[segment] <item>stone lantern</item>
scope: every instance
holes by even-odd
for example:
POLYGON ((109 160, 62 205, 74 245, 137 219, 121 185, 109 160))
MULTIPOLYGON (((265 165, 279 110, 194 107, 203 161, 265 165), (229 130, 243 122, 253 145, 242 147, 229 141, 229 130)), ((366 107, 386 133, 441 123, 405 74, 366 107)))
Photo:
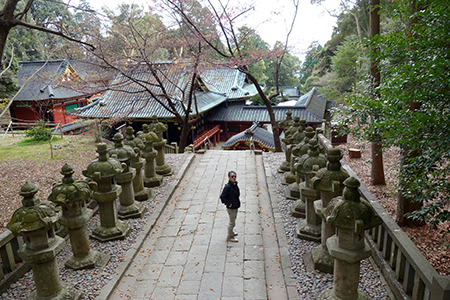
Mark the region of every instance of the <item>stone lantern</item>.
POLYGON ((278 122, 278 127, 281 129, 285 129, 289 128, 292 124, 293 122, 292 113, 291 111, 287 111, 286 114, 286 119, 278 122))
POLYGON ((167 131, 168 126, 158 121, 157 117, 155 114, 152 118, 152 122, 150 126, 150 130, 154 132, 158 137, 158 141, 153 143, 153 147, 157 150, 156 162, 156 166, 155 170, 157 174, 164 176, 172 176, 173 172, 172 168, 167 164, 165 163, 164 150, 163 148, 167 141, 167 140, 163 139, 163 132, 167 131))
POLYGON ((321 244, 312 250, 312 258, 315 268, 324 272, 332 273, 333 271, 334 260, 329 253, 325 241, 335 233, 335 228, 329 225, 323 217, 323 211, 328 205, 332 198, 342 195, 342 191, 344 187, 343 181, 349 177, 348 172, 342 169, 340 161, 342 158, 341 149, 332 147, 334 148, 329 148, 327 157, 328 159, 327 167, 319 170, 311 180, 312 187, 320 191, 321 195, 320 199, 314 202, 314 208, 318 216, 322 218, 321 237, 321 244))
POLYGON ((146 162, 144 172, 145 176, 144 177, 144 185, 147 187, 155 187, 163 185, 163 176, 156 174, 155 167, 155 159, 157 155, 157 151, 153 149, 153 144, 159 141, 158 136, 154 132, 150 132, 143 135, 145 147, 141 155, 146 159, 146 162))
POLYGON ((107 146, 104 142, 97 145, 97 151, 99 155, 98 159, 95 160, 82 172, 84 176, 91 178, 97 183, 97 190, 93 193, 91 197, 98 202, 100 215, 100 225, 93 230, 91 237, 103 242, 119 239, 124 239, 130 232, 131 228, 129 224, 118 219, 116 203, 116 199, 121 194, 122 190, 121 186, 115 184, 114 177, 118 174, 122 173, 123 168, 121 164, 118 160, 109 157, 107 153, 107 146))
POLYGON ((300 120, 300 125, 297 131, 287 139, 291 142, 290 143, 287 147, 290 157, 289 162, 290 163, 289 167, 289 171, 285 173, 281 183, 284 184, 289 184, 295 182, 295 173, 292 169, 293 165, 292 156, 292 152, 293 148, 297 146, 298 144, 302 143, 305 137, 306 120, 301 119, 303 120, 300 120))
POLYGON ((327 240, 327 246, 330 254, 335 259, 334 266, 334 287, 325 290, 317 295, 316 299, 369 299, 367 295, 358 290, 359 279, 360 275, 360 261, 365 258, 369 257, 371 253, 371 249, 367 242, 365 242, 364 231, 381 224, 382 220, 378 217, 368 201, 360 197, 358 189, 360 183, 355 177, 350 177, 344 181, 345 187, 343 191, 343 195, 332 199, 322 214, 328 223, 336 228, 336 233, 327 240))
POLYGON ((59 222, 68 229, 73 255, 68 258, 65 263, 65 267, 77 270, 80 269, 93 268, 98 265, 104 265, 109 261, 110 256, 97 251, 90 248, 89 237, 86 225, 92 217, 93 211, 86 207, 86 201, 88 201, 92 193, 92 191, 87 181, 81 180, 76 180, 73 176, 74 170, 67 162, 62 168, 61 173, 64 177, 61 182, 56 183, 53 188, 48 200, 52 201, 54 204, 62 207, 62 216, 59 222))
POLYGON ((32 183, 27 181, 21 188, 19 194, 23 197, 22 204, 23 206, 16 210, 7 226, 11 230, 14 235, 22 235, 25 244, 21 246, 18 252, 20 257, 31 264, 33 272, 33 276, 36 286, 36 291, 33 292, 28 299, 46 300, 67 299, 81 299, 81 293, 72 287, 60 281, 58 268, 56 260, 56 255, 65 247, 65 242, 63 238, 55 235, 54 227, 59 218, 53 206, 50 202, 40 202, 35 195, 39 189, 32 183))
POLYGON ((124 168, 122 173, 116 174, 114 178, 116 183, 122 187, 122 192, 119 197, 118 215, 120 219, 139 218, 143 216, 146 209, 143 204, 135 201, 133 185, 133 180, 136 175, 136 169, 131 167, 131 160, 137 156, 138 156, 139 149, 122 144, 124 139, 122 133, 116 133, 113 138, 114 143, 114 148, 109 149, 108 153, 112 157, 114 157, 121 162, 124 168))
MULTIPOLYGON (((309 145, 308 144, 309 140, 313 138, 315 134, 313 127, 307 127, 304 132, 305 136, 303 140, 292 148, 291 153, 291 158, 290 162, 291 164, 289 173, 286 173, 285 179, 286 183, 291 182, 288 187, 285 191, 285 195, 287 199, 296 200, 300 198, 300 193, 299 186, 300 182, 304 181, 304 178, 297 173, 294 166, 298 161, 299 158, 305 154, 306 154, 309 149, 309 145), (291 176, 294 180, 292 182, 291 176)), ((299 217, 301 216, 295 216, 296 212, 297 211, 293 210, 293 217, 299 217)), ((304 216, 304 205, 303 207, 303 218, 304 216)))
POLYGON ((290 144, 290 140, 288 138, 295 133, 298 129, 300 125, 300 117, 298 116, 294 116, 292 125, 284 132, 286 137, 282 138, 282 142, 285 143, 285 154, 286 160, 282 162, 282 163, 278 169, 278 172, 283 173, 290 170, 290 148, 287 146, 290 144))
POLYGON ((136 175, 133 181, 133 185, 135 200, 140 201, 152 200, 155 198, 152 194, 151 189, 145 187, 142 174, 142 170, 145 164, 145 159, 141 157, 145 146, 143 140, 134 136, 134 130, 130 125, 126 129, 127 137, 123 144, 130 146, 130 147, 139 149, 138 155, 132 158, 131 159, 130 166, 136 170, 136 175))
POLYGON ((306 219, 298 221, 296 229, 297 237, 307 240, 315 241, 316 242, 320 241, 321 229, 321 218, 315 213, 314 206, 314 201, 320 198, 320 193, 313 188, 312 187, 310 181, 311 177, 314 176, 316 171, 326 166, 327 162, 326 158, 321 154, 319 152, 319 146, 316 139, 312 139, 308 142, 309 148, 308 153, 301 157, 295 165, 296 170, 299 174, 304 176, 305 181, 299 184, 301 195, 301 200, 296 200, 298 201, 305 200, 306 219))

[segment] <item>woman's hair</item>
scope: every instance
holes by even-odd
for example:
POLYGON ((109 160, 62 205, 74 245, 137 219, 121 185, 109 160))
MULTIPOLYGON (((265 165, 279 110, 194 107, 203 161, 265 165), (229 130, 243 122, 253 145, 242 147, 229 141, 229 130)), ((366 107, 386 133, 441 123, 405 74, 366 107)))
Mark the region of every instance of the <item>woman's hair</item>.
POLYGON ((228 177, 232 176, 230 175, 232 174, 236 174, 236 172, 234 171, 229 171, 228 173, 228 177))

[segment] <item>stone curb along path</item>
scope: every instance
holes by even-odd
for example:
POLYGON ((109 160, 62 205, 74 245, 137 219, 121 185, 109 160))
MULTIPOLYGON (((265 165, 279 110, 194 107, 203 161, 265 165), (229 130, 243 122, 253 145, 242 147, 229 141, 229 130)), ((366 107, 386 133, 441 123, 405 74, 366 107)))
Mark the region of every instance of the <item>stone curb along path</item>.
POLYGON ((140 248, 162 214, 165 207, 172 197, 175 191, 195 157, 195 154, 189 155, 176 176, 174 181, 168 185, 166 197, 161 200, 148 220, 146 225, 140 233, 132 247, 126 252, 126 260, 119 264, 116 275, 112 276, 112 278, 109 282, 102 290, 97 299, 105 299, 109 298, 129 267, 132 263, 140 248))
MULTIPOLYGON (((275 186, 272 179, 270 166, 267 157, 267 153, 263 153, 262 157, 266 184, 269 201, 260 200, 262 222, 273 223, 274 232, 272 233, 276 238, 266 242, 267 236, 264 241, 266 250, 266 265, 269 258, 274 259, 274 252, 270 253, 271 245, 277 249, 277 259, 279 259, 281 267, 281 271, 286 289, 287 293, 287 299, 294 300, 299 299, 296 284, 295 276, 292 270, 286 234, 284 226, 278 206, 278 195, 277 197, 275 186)), ((269 281, 271 274, 266 274, 266 278, 268 279, 268 288, 271 292, 270 286, 271 282, 269 281)), ((283 299, 276 297, 271 297, 271 299, 283 299)), ((266 269, 270 269, 268 265, 266 269)), ((269 229, 269 224, 266 225, 269 229)))

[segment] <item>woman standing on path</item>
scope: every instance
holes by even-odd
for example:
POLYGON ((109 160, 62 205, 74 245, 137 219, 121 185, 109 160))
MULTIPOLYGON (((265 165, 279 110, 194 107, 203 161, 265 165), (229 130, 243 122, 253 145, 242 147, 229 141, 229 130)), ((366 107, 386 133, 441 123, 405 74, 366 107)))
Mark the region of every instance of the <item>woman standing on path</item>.
POLYGON ((229 181, 225 186, 220 196, 222 203, 226 205, 229 218, 228 230, 227 241, 234 242, 238 242, 238 240, 234 237, 238 235, 234 230, 238 209, 240 206, 240 199, 239 201, 240 191, 236 179, 236 172, 232 171, 229 171, 228 174, 229 181))

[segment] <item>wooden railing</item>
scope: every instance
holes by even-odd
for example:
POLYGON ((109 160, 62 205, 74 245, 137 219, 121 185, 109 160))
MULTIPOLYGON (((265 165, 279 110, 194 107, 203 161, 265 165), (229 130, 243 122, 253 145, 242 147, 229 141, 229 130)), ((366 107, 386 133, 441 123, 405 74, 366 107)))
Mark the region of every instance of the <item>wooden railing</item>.
POLYGON ((216 145, 217 139, 217 135, 220 131, 220 125, 216 125, 215 127, 206 131, 194 139, 194 147, 195 149, 202 148, 203 146, 207 147, 207 144, 210 144, 210 139, 213 139, 213 143, 215 147, 216 145))
POLYGON ((16 237, 11 231, 7 230, 0 234, 0 294, 4 292, 8 289, 10 285, 21 277, 27 272, 31 269, 31 265, 27 263, 23 263, 17 252, 20 247, 23 243, 22 237, 16 237))
MULTIPOLYGON (((450 276, 441 276, 437 272, 410 239, 394 221, 364 184, 361 181, 361 185, 359 189, 361 196, 369 202, 383 222, 382 224, 366 232, 366 239, 372 249, 372 257, 381 271, 396 299, 419 300, 446 300, 450 299, 450 276)), ((319 142, 326 152, 331 146, 331 142, 322 134, 318 134, 318 138, 319 142)), ((350 167, 343 163, 343 167, 349 172, 350 176, 358 177, 350 167)))

